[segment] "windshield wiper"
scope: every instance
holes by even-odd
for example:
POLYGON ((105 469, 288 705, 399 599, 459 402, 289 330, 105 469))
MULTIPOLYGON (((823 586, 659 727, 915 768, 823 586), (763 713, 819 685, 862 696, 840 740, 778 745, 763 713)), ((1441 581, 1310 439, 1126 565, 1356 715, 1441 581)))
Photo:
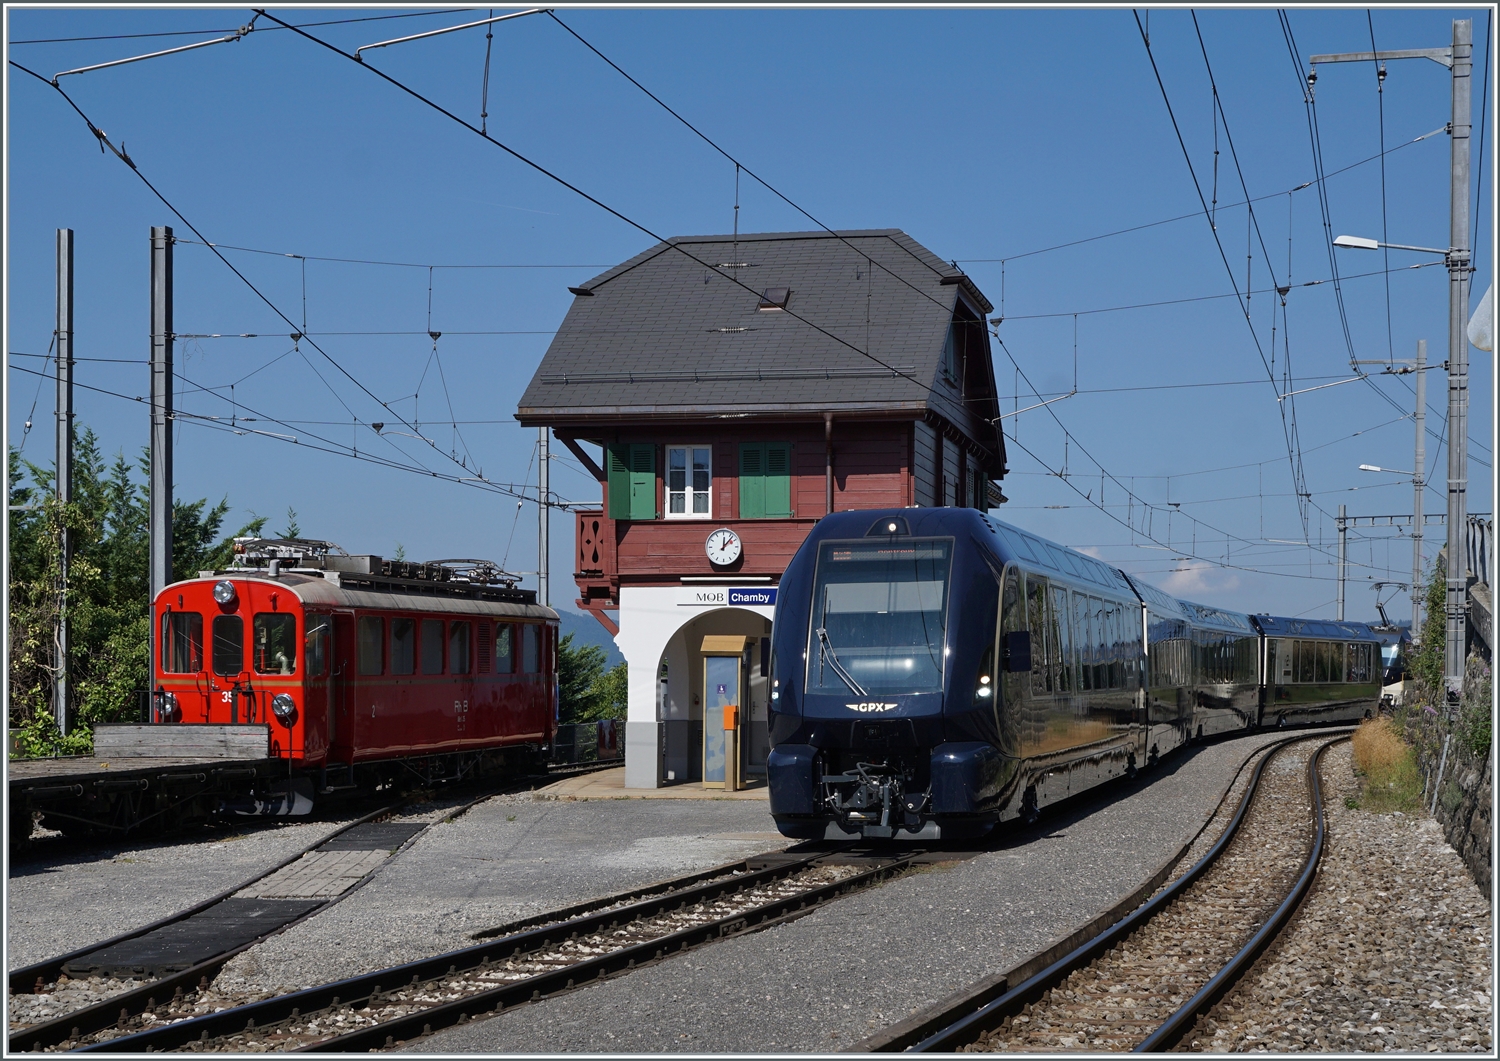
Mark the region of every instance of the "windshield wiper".
POLYGON ((829 663, 836 674, 855 694, 861 697, 865 697, 869 695, 852 677, 841 664, 830 642, 825 628, 820 627, 815 630, 821 646, 829 663))

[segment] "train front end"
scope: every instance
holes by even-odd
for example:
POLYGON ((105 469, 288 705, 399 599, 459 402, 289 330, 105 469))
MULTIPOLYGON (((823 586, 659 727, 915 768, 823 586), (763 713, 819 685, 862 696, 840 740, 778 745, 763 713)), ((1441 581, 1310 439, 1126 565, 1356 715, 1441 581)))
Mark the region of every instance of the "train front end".
POLYGON ((326 671, 329 626, 327 617, 308 613, 293 586, 265 578, 216 576, 192 579, 168 585, 158 594, 153 607, 157 650, 153 665, 151 723, 267 727, 267 754, 300 767, 326 755, 322 734, 309 726, 309 696, 326 671))
POLYGON ((984 833, 997 819, 1015 763, 1004 753, 997 705, 1001 685, 996 656, 996 562, 974 543, 991 538, 979 512, 963 509, 898 509, 834 514, 820 521, 794 557, 780 583, 774 633, 768 772, 772 813, 782 834, 796 838, 947 839, 984 833))

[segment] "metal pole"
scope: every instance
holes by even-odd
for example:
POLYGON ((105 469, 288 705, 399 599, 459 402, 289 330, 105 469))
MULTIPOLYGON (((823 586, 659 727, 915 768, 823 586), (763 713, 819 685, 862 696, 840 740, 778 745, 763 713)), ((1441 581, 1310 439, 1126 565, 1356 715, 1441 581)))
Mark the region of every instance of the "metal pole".
MULTIPOLYGON (((69 505, 72 498, 74 395, 73 303, 74 269, 73 231, 69 229, 58 229, 56 235, 56 364, 57 386, 56 411, 56 495, 60 506, 69 505)), ((60 734, 68 733, 68 711, 70 696, 68 589, 72 544, 71 535, 63 515, 59 525, 59 581, 60 591, 56 638, 57 652, 56 677, 53 708, 56 726, 60 734)))
POLYGON ((1342 622, 1345 618, 1346 581, 1346 554, 1347 539, 1346 506, 1341 504, 1338 511, 1337 522, 1338 544, 1338 572, 1336 610, 1336 619, 1342 622))
MULTIPOLYGON (((172 456, 173 396, 173 238, 171 227, 151 227, 151 262, 150 379, 151 387, 149 515, 149 583, 151 602, 172 580, 172 504, 173 482, 172 456)), ((153 625, 150 635, 153 664, 158 654, 158 633, 153 625)))
POLYGON ((549 566, 549 517, 550 513, 549 458, 549 429, 542 426, 539 430, 539 493, 538 556, 538 602, 544 606, 550 606, 549 566))
POLYGON ((831 515, 834 510, 834 485, 832 430, 833 417, 831 413, 824 413, 825 438, 825 509, 827 514, 831 515))
POLYGON ((1450 242, 1448 261, 1450 285, 1449 328, 1449 382, 1446 637, 1444 676, 1449 700, 1456 700, 1462 693, 1465 663, 1466 636, 1464 606, 1467 587, 1462 535, 1465 523, 1467 472, 1467 377, 1468 341, 1465 333, 1470 256, 1469 239, 1472 25, 1470 20, 1453 20, 1450 242))
POLYGON ((1424 568, 1422 552, 1423 536, 1423 504, 1425 489, 1425 397, 1426 339, 1418 340, 1416 360, 1415 452, 1414 457, 1413 548, 1413 561, 1411 591, 1412 616, 1411 637, 1416 638, 1421 632, 1421 609, 1424 596, 1423 582, 1424 568))

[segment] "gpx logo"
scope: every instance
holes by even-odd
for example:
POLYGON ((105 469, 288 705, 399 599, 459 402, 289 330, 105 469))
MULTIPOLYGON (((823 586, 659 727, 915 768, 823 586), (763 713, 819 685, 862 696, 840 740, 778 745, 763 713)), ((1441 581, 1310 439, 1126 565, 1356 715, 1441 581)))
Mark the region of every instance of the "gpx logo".
POLYGON ((895 709, 898 705, 895 703, 862 702, 860 703, 849 703, 845 706, 860 713, 885 712, 895 709))

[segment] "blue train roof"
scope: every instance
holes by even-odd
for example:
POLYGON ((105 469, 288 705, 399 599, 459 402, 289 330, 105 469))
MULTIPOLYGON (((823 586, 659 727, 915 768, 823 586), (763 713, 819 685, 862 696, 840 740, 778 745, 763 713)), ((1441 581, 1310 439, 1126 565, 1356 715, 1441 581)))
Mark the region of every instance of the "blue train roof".
POLYGON ((1194 624, 1250 634, 1257 632, 1248 615, 1229 611, 1187 601, 1180 601, 1181 604, 1194 624))
POLYGON ((1180 619, 1186 621, 1191 618, 1191 613, 1184 607, 1182 602, 1149 583, 1136 576, 1127 575, 1128 580, 1135 588, 1139 595, 1153 611, 1162 617, 1180 619))
POLYGON ((1133 594, 1132 588, 1122 572, 1095 558, 1045 540, 1035 535, 995 519, 987 514, 982 517, 997 537, 1017 559, 1022 561, 1030 568, 1067 579, 1096 585, 1115 593, 1133 594))
POLYGON ((1267 636, 1324 638, 1340 640, 1379 640, 1378 636, 1368 625, 1363 623, 1280 617, 1265 615, 1254 615, 1254 622, 1267 636))

